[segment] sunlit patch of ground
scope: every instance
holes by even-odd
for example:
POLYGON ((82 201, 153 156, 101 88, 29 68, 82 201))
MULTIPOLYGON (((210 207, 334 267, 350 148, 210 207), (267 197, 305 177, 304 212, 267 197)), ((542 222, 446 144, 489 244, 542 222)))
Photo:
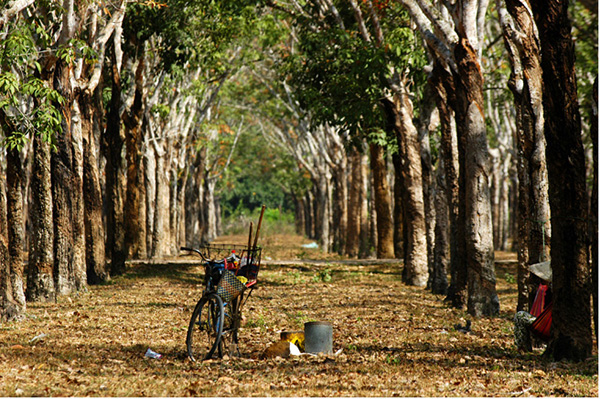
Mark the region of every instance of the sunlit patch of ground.
MULTIPOLYGON (((473 320, 472 333, 463 335, 452 327, 471 318, 465 312, 450 308, 443 299, 420 288, 408 287, 401 282, 401 265, 351 265, 336 263, 333 256, 328 264, 290 266, 266 265, 260 272, 260 286, 252 295, 246 307, 240 346, 242 357, 193 363, 186 358, 185 337, 188 321, 201 289, 202 267, 189 256, 187 263, 131 264, 126 275, 114 279, 107 285, 90 287, 88 292, 61 298, 54 304, 29 304, 27 319, 17 323, 5 323, 0 326, 0 396, 438 396, 598 396, 597 356, 580 364, 548 361, 541 357, 541 349, 531 354, 520 354, 513 347, 511 321, 516 299, 514 256, 503 254, 497 268, 497 287, 501 302, 501 314, 498 318, 473 320), (262 350, 278 339, 280 330, 301 330, 305 321, 328 320, 334 325, 333 351, 342 350, 341 355, 282 359, 258 360, 262 350), (149 347, 164 356, 159 360, 145 358, 144 354, 149 347)), ((270 237, 269 242, 261 241, 267 256, 273 259, 319 258, 319 250, 309 253, 299 245, 311 242, 298 237, 270 237)), ((234 236, 222 240, 233 243, 234 236)))

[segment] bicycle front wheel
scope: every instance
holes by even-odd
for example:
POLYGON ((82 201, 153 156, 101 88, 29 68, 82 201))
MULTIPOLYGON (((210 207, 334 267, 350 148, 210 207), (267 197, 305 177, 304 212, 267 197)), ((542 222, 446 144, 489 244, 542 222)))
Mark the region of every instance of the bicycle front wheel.
POLYGON ((202 297, 196 306, 192 315, 188 328, 186 341, 188 356, 193 361, 199 358, 206 360, 211 358, 218 347, 222 336, 224 320, 224 306, 222 300, 218 295, 212 293, 202 297))

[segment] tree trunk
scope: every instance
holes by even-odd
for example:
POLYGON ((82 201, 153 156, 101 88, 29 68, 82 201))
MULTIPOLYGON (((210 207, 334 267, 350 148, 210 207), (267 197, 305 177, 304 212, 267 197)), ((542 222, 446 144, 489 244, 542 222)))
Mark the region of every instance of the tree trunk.
POLYGON ((499 199, 500 203, 499 210, 501 214, 500 221, 501 227, 499 230, 499 245, 498 249, 502 251, 507 251, 509 246, 510 230, 510 169, 513 162, 511 156, 504 151, 504 154, 502 166, 502 172, 499 183, 501 188, 500 198, 499 199))
POLYGON ((24 172, 19 151, 17 148, 7 149, 7 157, 6 161, 7 165, 7 207, 8 229, 8 242, 10 273, 13 298, 18 308, 19 313, 24 313, 26 309, 23 274, 24 256, 23 256, 25 232, 24 231, 23 198, 22 191, 24 172))
POLYGON ((359 253, 359 258, 368 258, 371 254, 371 246, 369 225, 370 227, 368 190, 369 186, 368 171, 368 156, 361 152, 361 189, 360 212, 360 230, 359 253))
POLYGON ((384 148, 376 144, 370 143, 371 164, 371 168, 373 175, 373 189, 376 212, 377 232, 377 247, 376 245, 377 258, 382 259, 390 259, 394 258, 393 232, 393 221, 391 215, 390 191, 387 179, 387 171, 384 148))
MULTIPOLYGON (((150 258, 154 252, 155 215, 156 209, 156 188, 157 184, 156 165, 156 152, 153 146, 146 139, 146 151, 143 158, 145 174, 144 174, 146 201, 145 199, 146 209, 146 252, 150 258)), ((201 240, 199 236, 197 240, 201 240)))
POLYGON ((165 154, 156 154, 156 194, 154 214, 154 225, 152 250, 152 258, 163 258, 169 251, 170 236, 169 227, 169 186, 168 177, 165 170, 165 154))
POLYGON ((300 196, 295 194, 292 194, 294 200, 295 208, 295 233, 301 236, 305 236, 306 234, 305 226, 306 226, 305 206, 304 201, 304 196, 300 196))
POLYGON ((334 171, 335 175, 334 208, 334 215, 332 225, 334 226, 335 230, 334 250, 341 255, 345 252, 346 242, 348 234, 348 202, 349 196, 347 172, 348 166, 348 161, 346 153, 342 153, 334 171))
POLYGON ((427 287, 431 289, 434 277, 433 269, 434 265, 434 258, 435 236, 436 215, 435 194, 436 190, 434 177, 430 144, 430 132, 432 121, 432 115, 435 109, 435 105, 433 89, 430 84, 426 84, 421 105, 418 134, 421 162, 422 187, 424 208, 424 215, 426 234, 428 277, 427 287))
POLYGON ((483 79, 477 55, 468 40, 464 37, 459 40, 454 52, 459 71, 456 75, 457 99, 458 106, 457 119, 457 127, 459 142, 460 179, 464 184, 461 189, 462 195, 458 198, 463 203, 459 206, 463 212, 459 223, 464 226, 467 267, 468 312, 475 317, 496 315, 499 311, 499 302, 495 286, 493 234, 491 215, 489 185, 489 158, 485 124, 483 92, 483 79))
POLYGON ((109 281, 109 276, 106 266, 104 227, 102 203, 102 197, 96 152, 95 128, 99 130, 97 114, 94 110, 94 104, 96 100, 88 93, 82 92, 77 98, 81 112, 82 120, 83 154, 83 182, 84 220, 85 236, 87 281, 90 285, 109 281))
POLYGON ((206 241, 209 242, 213 241, 217 236, 217 222, 216 213, 215 194, 216 178, 207 178, 205 181, 205 215, 207 223, 206 234, 206 241))
POLYGON ((110 270, 110 275, 119 275, 124 273, 126 256, 125 247, 125 232, 123 224, 123 195, 125 180, 122 170, 122 151, 124 140, 124 135, 121 129, 120 109, 121 105, 121 86, 120 77, 113 54, 112 71, 112 83, 111 98, 107 118, 103 149, 106 160, 105 171, 106 178, 105 182, 106 220, 106 252, 111 261, 110 270))
POLYGON ((186 245, 193 247, 197 247, 201 244, 204 230, 203 203, 203 188, 204 171, 205 167, 204 162, 204 151, 196 152, 196 155, 194 162, 189 171, 188 182, 186 186, 185 204, 186 214, 185 218, 186 222, 186 245))
POLYGON ((187 173, 181 173, 178 178, 177 183, 176 213, 176 225, 177 233, 175 241, 175 248, 176 252, 181 245, 186 245, 187 240, 186 235, 186 213, 185 209, 187 186, 188 179, 186 177, 187 173))
POLYGON ((572 40, 567 1, 553 0, 544 1, 532 0, 532 5, 542 45, 542 62, 544 89, 543 99, 545 120, 546 156, 548 160, 549 194, 552 219, 551 255, 553 278, 552 338, 546 350, 557 361, 562 359, 583 360, 591 355, 592 345, 587 229, 587 194, 585 176, 585 164, 581 133, 581 123, 577 97, 576 77, 574 67, 574 44, 572 40))
POLYGON ((60 295, 67 295, 75 290, 74 277, 74 233, 73 229, 74 211, 74 200, 75 180, 73 164, 72 127, 72 118, 73 93, 70 83, 70 66, 63 61, 59 61, 56 66, 56 70, 54 74, 54 87, 64 97, 65 102, 62 106, 63 118, 61 124, 63 132, 55 135, 57 151, 51 154, 53 211, 54 223, 54 275, 56 292, 60 295))
POLYGON ((371 184, 371 193, 370 198, 368 204, 369 208, 368 221, 369 242, 370 252, 370 256, 377 257, 378 234, 377 225, 377 209, 376 209, 374 189, 372 181, 372 172, 370 175, 371 179, 369 179, 371 184))
POLYGON ((321 247, 325 252, 329 252, 331 247, 330 234, 330 222, 331 218, 330 207, 331 200, 330 191, 330 183, 331 175, 329 173, 320 175, 316 184, 317 193, 316 204, 317 235, 316 235, 318 240, 320 241, 321 247))
MULTIPOLYGON (((177 173, 173 167, 169 167, 168 179, 169 179, 169 230, 169 245, 167 253, 169 255, 173 254, 175 248, 178 248, 178 215, 178 204, 180 196, 179 193, 179 180, 177 176, 177 173)), ((217 200, 216 206, 217 224, 217 236, 221 235, 220 222, 220 205, 217 200)))
POLYGON ((459 175, 458 146, 456 128, 454 121, 454 110, 457 106, 455 96, 454 77, 437 61, 435 65, 430 79, 436 91, 436 102, 440 116, 441 132, 441 158, 443 159, 450 226, 450 270, 451 280, 446 299, 450 300, 453 306, 460 309, 466 304, 466 277, 465 246, 458 243, 464 244, 464 228, 459 225, 459 175))
POLYGON ((593 108, 591 111, 591 127, 590 132, 593 145, 593 185, 591 201, 590 227, 591 235, 592 286, 594 321, 594 326, 596 341, 598 338, 598 258, 598 190, 598 117, 598 78, 597 76, 594 83, 593 96, 593 108))
POLYGON ((424 287, 428 280, 428 263, 427 232, 425 218, 425 210, 423 194, 423 185, 420 142, 417 131, 412 121, 412 104, 409 99, 407 93, 398 93, 393 101, 385 99, 384 104, 388 119, 388 126, 393 127, 398 141, 401 160, 401 166, 402 180, 404 184, 404 194, 403 203, 405 210, 405 217, 408 240, 405 255, 406 284, 424 287))
POLYGON ((392 159, 395 171, 394 176, 394 209, 393 213, 394 221, 394 245, 395 257, 399 259, 405 259, 406 255, 407 241, 407 230, 405 227, 406 222, 404 201, 406 196, 405 193, 404 180, 402 174, 401 157, 399 153, 394 153, 392 159))
MULTIPOLYGON (((15 301, 13 295, 13 289, 11 281, 11 273, 9 249, 8 227, 7 216, 7 206, 6 189, 4 173, 0 174, 0 322, 11 321, 19 317, 23 314, 23 310, 15 301)), ((5 170, 0 170, 2 173, 5 170)))
POLYGON ((435 241, 433 267, 433 277, 431 281, 431 289, 434 294, 446 295, 448 286, 447 272, 449 261, 449 218, 448 199, 445 179, 444 166, 444 159, 440 157, 437 173, 437 182, 435 192, 436 222, 435 227, 435 241))
POLYGON ((125 253, 128 258, 137 259, 146 258, 146 221, 142 219, 142 207, 145 207, 144 196, 144 177, 142 157, 141 153, 143 141, 142 120, 144 88, 144 46, 137 49, 141 52, 135 74, 135 90, 134 99, 131 109, 123 114, 123 119, 125 127, 125 134, 127 173, 127 184, 125 204, 123 213, 124 217, 125 239, 125 253))
POLYGON ((86 247, 84 216, 83 174, 83 146, 82 117, 78 102, 75 98, 72 104, 72 153, 73 157, 72 170, 73 177, 72 206, 73 249, 72 259, 73 267, 73 286, 76 291, 87 291, 86 247))
POLYGON ((501 195, 502 186, 501 188, 502 170, 501 166, 502 162, 502 156, 501 151, 497 148, 491 148, 489 149, 491 169, 490 170, 490 197, 492 217, 493 235, 493 240, 494 248, 500 250, 501 244, 502 217, 501 204, 501 195))
POLYGON ((35 135, 32 140, 34 145, 31 184, 32 197, 29 208, 31 224, 31 233, 29 237, 29 245, 30 249, 27 279, 27 288, 26 292, 27 300, 33 302, 46 302, 55 301, 56 295, 53 273, 54 258, 53 245, 54 240, 53 217, 53 205, 51 182, 51 165, 50 144, 43 141, 42 137, 35 135))
POLYGON ((357 257, 359 250, 360 226, 360 197, 362 184, 361 177, 361 155, 356 149, 350 154, 351 170, 349 188, 348 219, 347 228, 346 245, 345 254, 351 257, 357 257))
MULTIPOLYGON (((491 195, 493 235, 494 249, 502 251, 506 251, 508 246, 509 213, 509 170, 512 163, 512 158, 508 150, 501 145, 496 148, 489 149, 492 168, 491 173, 491 195)), ((503 132, 498 132, 497 135, 507 135, 503 132)), ((508 142, 508 140, 503 139, 502 142, 508 142)), ((502 130, 502 127, 497 128, 502 130)))
POLYGON ((315 225, 314 196, 313 192, 314 190, 314 185, 311 189, 307 191, 305 198, 306 209, 305 213, 306 217, 306 225, 307 237, 313 239, 316 237, 315 232, 315 225))
MULTIPOLYGON (((177 175, 173 169, 174 168, 169 168, 169 172, 167 173, 167 177, 169 185, 169 247, 167 250, 167 254, 171 255, 173 252, 173 248, 177 248, 177 200, 179 190, 177 186, 177 175)), ((217 237, 221 235, 220 226, 220 218, 217 216, 217 237)), ((217 200, 216 205, 216 214, 219 215, 220 206, 217 200)))
POLYGON ((540 280, 533 275, 529 276, 528 265, 546 260, 547 247, 550 243, 550 212, 548 194, 548 182, 545 151, 546 144, 544 136, 544 119, 541 57, 536 26, 530 11, 531 7, 527 0, 506 0, 506 9, 510 15, 510 20, 499 6, 505 44, 513 67, 509 87, 513 93, 516 115, 518 154, 519 194, 518 201, 518 257, 519 261, 518 272, 518 299, 517 310, 529 310, 532 304, 540 280), (529 279, 529 287, 524 285, 529 279))

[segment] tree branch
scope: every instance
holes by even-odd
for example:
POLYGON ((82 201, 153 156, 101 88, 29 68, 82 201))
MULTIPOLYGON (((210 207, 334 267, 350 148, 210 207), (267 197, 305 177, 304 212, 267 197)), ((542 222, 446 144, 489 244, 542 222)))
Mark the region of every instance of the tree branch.
POLYGON ((450 27, 448 21, 444 21, 440 12, 434 9, 424 0, 395 0, 404 5, 413 19, 430 48, 448 65, 455 71, 457 70, 453 52, 454 47, 458 42, 458 36, 454 30, 450 27))
MULTIPOLYGON (((9 20, 26 8, 34 3, 35 0, 11 0, 4 8, 2 14, 0 14, 0 30, 9 22, 9 20)), ((5 35, 3 35, 0 39, 4 39, 5 35)))

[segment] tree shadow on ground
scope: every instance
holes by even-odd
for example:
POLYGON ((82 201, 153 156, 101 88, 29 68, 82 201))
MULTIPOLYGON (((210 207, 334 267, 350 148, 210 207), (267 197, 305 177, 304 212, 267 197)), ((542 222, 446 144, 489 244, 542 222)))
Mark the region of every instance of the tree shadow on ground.
POLYGON ((556 362, 541 352, 522 352, 514 348, 506 348, 492 343, 486 344, 479 344, 469 343, 469 345, 449 347, 431 343, 425 342, 421 343, 407 343, 398 347, 390 347, 375 345, 356 345, 353 351, 365 356, 384 353, 389 354, 388 363, 410 365, 417 367, 425 365, 440 367, 472 369, 474 371, 492 368, 501 368, 512 372, 535 369, 561 369, 561 374, 566 373, 575 376, 597 376, 598 359, 592 358, 584 363, 556 362), (444 356, 438 357, 431 357, 435 352, 444 356))
POLYGON ((157 278, 166 280, 173 283, 188 285, 202 284, 203 280, 204 270, 200 263, 185 263, 181 264, 169 263, 156 264, 150 263, 141 263, 137 264, 129 265, 124 275, 116 277, 115 280, 120 279, 128 281, 132 281, 157 278))

